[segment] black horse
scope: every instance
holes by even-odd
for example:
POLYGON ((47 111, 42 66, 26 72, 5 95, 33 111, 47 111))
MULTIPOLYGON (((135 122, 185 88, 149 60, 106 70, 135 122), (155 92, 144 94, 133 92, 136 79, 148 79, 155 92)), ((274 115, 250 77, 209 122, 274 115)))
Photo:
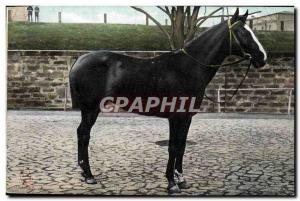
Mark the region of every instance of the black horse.
MULTIPOLYGON (((216 73, 218 69, 227 56, 232 55, 240 56, 251 55, 251 61, 254 67, 258 68, 264 66, 266 62, 266 54, 263 48, 249 27, 245 24, 248 14, 248 10, 243 16, 239 16, 238 8, 232 18, 208 29, 186 45, 183 49, 163 54, 157 57, 148 59, 141 59, 114 53, 107 51, 98 51, 86 54, 80 57, 73 66, 69 75, 73 107, 81 110, 82 120, 77 130, 78 140, 78 164, 83 170, 82 174, 86 183, 91 184, 97 183, 90 170, 88 153, 88 149, 90 137, 90 131, 96 120, 100 111, 99 102, 106 97, 150 97, 154 96, 159 97, 167 97, 180 96, 197 97, 196 101, 196 105, 200 106, 205 93, 205 89, 216 73)), ((167 164, 166 175, 168 182, 168 192, 173 193, 180 192, 180 189, 190 188, 190 186, 183 177, 183 173, 182 162, 186 144, 186 140, 188 132, 194 112, 161 112, 155 109, 151 112, 146 114, 161 117, 168 118, 170 131, 169 136, 169 159, 167 164)))

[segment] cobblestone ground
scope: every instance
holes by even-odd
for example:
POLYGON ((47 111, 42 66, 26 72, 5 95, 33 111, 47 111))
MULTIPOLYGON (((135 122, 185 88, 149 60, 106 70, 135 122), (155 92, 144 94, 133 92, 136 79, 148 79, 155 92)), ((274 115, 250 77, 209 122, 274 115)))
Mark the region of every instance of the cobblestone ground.
MULTIPOLYGON (((93 185, 88 185, 80 181, 80 172, 76 160, 77 149, 76 129, 80 120, 80 112, 43 112, 21 111, 8 111, 7 116, 7 193, 54 194, 90 194, 113 195, 167 195, 166 189, 167 183, 164 176, 168 155, 166 146, 158 146, 156 142, 168 139, 168 127, 167 120, 140 116, 134 117, 99 117, 91 133, 90 152, 90 159, 92 170, 99 184, 93 185)), ((239 117, 212 115, 199 115, 194 117, 188 138, 189 142, 187 146, 184 161, 184 173, 187 180, 192 184, 192 188, 182 191, 181 195, 294 195, 294 118, 263 118, 256 116, 239 119, 239 117)))

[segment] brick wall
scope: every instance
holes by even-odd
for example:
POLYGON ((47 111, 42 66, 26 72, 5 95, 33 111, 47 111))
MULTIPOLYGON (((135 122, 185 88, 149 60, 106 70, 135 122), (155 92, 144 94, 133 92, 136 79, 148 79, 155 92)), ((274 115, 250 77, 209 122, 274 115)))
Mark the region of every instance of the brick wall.
MULTIPOLYGON (((247 62, 243 62, 242 64, 238 65, 233 68, 227 69, 227 73, 225 68, 220 69, 217 74, 207 88, 207 93, 217 101, 218 89, 225 89, 225 75, 227 74, 227 94, 226 109, 225 107, 225 103, 217 104, 207 100, 202 104, 207 107, 203 107, 205 112, 217 112, 220 106, 220 111, 225 112, 248 112, 271 113, 288 113, 289 97, 291 102, 290 113, 294 112, 294 89, 294 57, 290 57, 286 56, 282 57, 275 56, 270 58, 267 65, 261 69, 250 68, 248 75, 237 94, 230 101, 230 98, 239 84, 247 70, 247 62)), ((224 103, 225 95, 225 90, 220 90, 220 98, 224 103)))
MULTIPOLYGON (((62 109, 71 107, 70 95, 68 87, 68 73, 71 65, 77 57, 85 53, 85 51, 8 51, 7 66, 7 103, 8 109, 62 109)), ((294 57, 280 54, 270 58, 268 64, 262 69, 257 70, 252 67, 241 89, 233 99, 227 101, 226 108, 224 104, 213 103, 205 99, 202 106, 202 112, 255 112, 278 113, 287 113, 289 100, 290 88, 294 88, 294 57), (255 88, 258 90, 244 90, 247 88, 255 88), (279 90, 277 88, 287 88, 279 90)), ((232 89, 232 91, 227 91, 227 97, 230 97, 242 78, 243 74, 246 70, 246 63, 227 68, 227 89, 232 89)), ((219 89, 224 89, 225 68, 220 69, 215 77, 208 87, 207 91, 207 95, 217 100, 218 90, 219 89)), ((128 54, 143 57, 153 56, 159 54, 154 52, 125 52, 128 54)), ((219 90, 220 100, 224 102, 225 90, 219 90)), ((292 114, 294 110, 294 96, 292 92, 291 105, 292 114)))

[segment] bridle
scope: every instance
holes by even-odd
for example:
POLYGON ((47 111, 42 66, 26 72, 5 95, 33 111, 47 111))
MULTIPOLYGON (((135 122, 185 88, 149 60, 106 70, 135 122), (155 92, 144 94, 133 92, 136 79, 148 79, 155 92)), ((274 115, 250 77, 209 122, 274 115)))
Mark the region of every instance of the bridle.
POLYGON ((203 66, 207 67, 211 67, 213 68, 229 66, 235 64, 239 63, 245 60, 247 60, 251 61, 252 58, 250 54, 245 52, 243 48, 237 38, 234 32, 233 31, 234 28, 242 24, 241 20, 234 23, 232 25, 229 19, 227 22, 229 33, 229 55, 232 55, 232 39, 233 37, 235 41, 239 47, 242 53, 243 53, 243 57, 240 59, 236 61, 223 64, 219 64, 215 65, 211 64, 205 64, 195 58, 191 55, 183 48, 180 49, 184 54, 190 57, 190 58, 198 63, 203 66))
MULTIPOLYGON (((236 43, 240 49, 243 54, 242 58, 236 61, 230 62, 223 64, 219 64, 215 65, 211 64, 205 64, 195 58, 191 55, 183 48, 180 49, 183 53, 196 62, 202 66, 213 68, 226 67, 231 66, 231 65, 240 63, 243 61, 248 60, 249 62, 246 73, 245 74, 240 83, 232 95, 229 99, 230 100, 234 97, 243 83, 248 74, 250 67, 252 63, 252 58, 250 54, 245 52, 239 41, 236 36, 233 30, 234 30, 235 27, 239 26, 244 22, 238 21, 232 24, 230 20, 228 20, 227 23, 228 28, 229 32, 229 55, 232 55, 232 50, 233 38, 236 43)), ((226 69, 225 78, 225 103, 226 105, 227 95, 226 91, 227 81, 227 71, 226 69)), ((222 103, 220 102, 214 101, 212 98, 208 97, 205 92, 204 96, 206 98, 214 103, 222 103)))

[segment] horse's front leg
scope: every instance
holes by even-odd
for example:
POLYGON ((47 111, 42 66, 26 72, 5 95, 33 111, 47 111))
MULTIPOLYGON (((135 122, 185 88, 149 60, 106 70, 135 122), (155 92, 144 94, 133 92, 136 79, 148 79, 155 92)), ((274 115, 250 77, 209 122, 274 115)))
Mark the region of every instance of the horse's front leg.
POLYGON ((82 120, 77 130, 78 142, 78 163, 82 170, 83 170, 82 175, 84 177, 84 181, 89 184, 95 184, 97 183, 92 174, 90 168, 89 162, 88 149, 90 137, 90 131, 96 120, 100 110, 98 109, 94 109, 96 110, 81 110, 82 120))
POLYGON ((173 118, 169 118, 169 148, 168 146, 169 157, 166 172, 166 177, 168 181, 168 185, 167 189, 169 194, 178 193, 180 193, 180 190, 178 186, 175 182, 174 177, 174 167, 176 155, 175 139, 176 135, 177 121, 177 119, 173 118))
POLYGON ((176 138, 176 145, 177 149, 176 153, 175 172, 175 176, 177 179, 177 184, 180 189, 187 189, 191 187, 191 184, 187 183, 187 182, 183 176, 183 167, 182 169, 183 162, 183 158, 185 150, 186 145, 186 141, 188 133, 189 128, 191 123, 191 117, 188 117, 181 121, 181 122, 179 130, 178 129, 178 134, 176 138))
MULTIPOLYGON (((183 117, 181 116, 179 117, 175 117, 169 118, 170 135, 169 140, 169 149, 168 147, 169 154, 169 158, 167 166, 166 175, 166 176, 168 180, 168 191, 170 194, 175 193, 180 193, 180 189, 178 185, 176 183, 174 178, 175 172, 174 166, 176 161, 177 166, 179 170, 176 170, 177 174, 180 171, 182 174, 182 159, 184 152, 184 148, 185 146, 187 133, 191 122, 191 117, 187 116, 183 117), (177 159, 178 157, 178 161, 177 163, 177 159)), ((178 184, 182 185, 181 183, 178 184)))

